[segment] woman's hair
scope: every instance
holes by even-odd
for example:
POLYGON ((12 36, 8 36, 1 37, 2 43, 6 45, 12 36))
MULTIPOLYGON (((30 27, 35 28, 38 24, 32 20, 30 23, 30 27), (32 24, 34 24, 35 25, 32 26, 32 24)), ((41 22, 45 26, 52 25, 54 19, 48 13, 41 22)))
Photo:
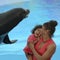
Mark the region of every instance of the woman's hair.
POLYGON ((55 32, 55 28, 57 25, 58 24, 57 21, 53 20, 50 21, 43 24, 43 26, 44 26, 46 30, 50 30, 50 37, 52 37, 54 32, 55 32))
POLYGON ((37 25, 32 29, 31 33, 32 32, 33 35, 35 31, 35 30, 39 28, 42 28, 42 25, 37 25))

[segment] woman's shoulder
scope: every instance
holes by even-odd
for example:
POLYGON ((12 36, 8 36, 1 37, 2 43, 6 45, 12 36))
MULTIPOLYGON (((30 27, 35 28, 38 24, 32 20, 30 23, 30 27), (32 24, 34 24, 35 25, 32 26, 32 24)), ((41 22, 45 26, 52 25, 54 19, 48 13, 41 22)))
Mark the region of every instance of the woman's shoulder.
POLYGON ((49 39, 51 40, 49 42, 54 44, 55 45, 56 45, 53 39, 49 39))
POLYGON ((50 39, 49 44, 50 47, 55 47, 56 49, 56 44, 53 39, 50 39))

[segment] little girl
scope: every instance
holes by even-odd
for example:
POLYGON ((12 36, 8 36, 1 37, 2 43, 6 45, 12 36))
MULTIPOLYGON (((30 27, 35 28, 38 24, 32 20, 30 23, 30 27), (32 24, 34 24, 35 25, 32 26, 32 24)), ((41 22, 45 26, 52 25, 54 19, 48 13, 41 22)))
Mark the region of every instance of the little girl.
POLYGON ((32 33, 28 38, 27 42, 27 46, 23 49, 25 53, 27 58, 28 58, 28 55, 33 54, 29 47, 28 46, 29 43, 31 42, 35 44, 39 41, 37 40, 40 40, 41 36, 42 38, 41 33, 42 35, 41 31, 42 25, 38 25, 33 28, 32 33))

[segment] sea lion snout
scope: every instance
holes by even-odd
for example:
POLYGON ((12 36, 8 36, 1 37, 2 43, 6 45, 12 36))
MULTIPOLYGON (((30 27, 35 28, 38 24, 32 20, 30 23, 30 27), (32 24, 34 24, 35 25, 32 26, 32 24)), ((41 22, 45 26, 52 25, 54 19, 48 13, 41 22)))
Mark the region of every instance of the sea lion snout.
POLYGON ((31 11, 27 9, 25 10, 26 14, 29 14, 30 12, 31 11))

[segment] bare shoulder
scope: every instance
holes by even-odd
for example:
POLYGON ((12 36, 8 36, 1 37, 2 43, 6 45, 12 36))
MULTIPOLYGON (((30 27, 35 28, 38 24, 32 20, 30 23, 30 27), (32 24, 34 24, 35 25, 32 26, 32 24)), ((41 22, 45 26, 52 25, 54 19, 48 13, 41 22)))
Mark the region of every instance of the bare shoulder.
POLYGON ((52 43, 54 44, 51 44, 47 47, 50 49, 54 49, 55 51, 56 47, 56 44, 52 43))

